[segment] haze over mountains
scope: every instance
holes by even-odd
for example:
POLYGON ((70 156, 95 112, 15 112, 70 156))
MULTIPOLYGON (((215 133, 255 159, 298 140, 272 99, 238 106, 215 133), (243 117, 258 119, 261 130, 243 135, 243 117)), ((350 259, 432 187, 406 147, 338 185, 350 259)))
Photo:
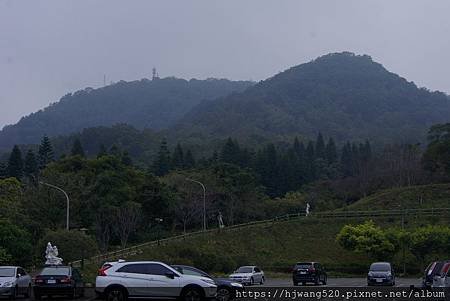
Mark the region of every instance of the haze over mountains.
POLYGON ((181 120, 175 130, 181 138, 196 134, 197 139, 203 139, 233 136, 257 142, 267 140, 283 140, 298 135, 310 138, 315 137, 319 131, 328 136, 332 136, 338 141, 365 139, 382 142, 412 142, 423 141, 427 130, 431 124, 446 122, 450 119, 450 98, 442 93, 420 89, 414 84, 389 71, 366 55, 361 56, 346 52, 322 56, 311 62, 293 67, 253 86, 241 93, 234 94, 214 102, 203 103, 197 106, 181 120))
POLYGON ((357 55, 345 52, 326 55, 308 63, 293 67, 255 85, 251 82, 220 80, 186 80, 170 78, 119 83, 99 89, 87 89, 66 95, 57 103, 21 119, 17 124, 5 127, 0 133, 0 147, 8 148, 15 144, 37 143, 44 134, 52 136, 77 132, 85 128, 125 123, 140 129, 148 128, 157 131, 168 128, 166 134, 175 140, 201 143, 214 139, 222 139, 230 136, 253 143, 290 139, 295 136, 314 138, 320 130, 324 135, 334 137, 338 142, 369 139, 388 143, 401 141, 408 142, 423 141, 430 125, 450 121, 450 98, 443 93, 420 89, 414 84, 389 71, 366 55, 357 55))
POLYGON ((122 81, 112 85, 97 89, 88 88, 62 97, 59 102, 53 104, 37 112, 24 117, 15 125, 5 126, 0 133, 0 148, 10 147, 15 144, 29 144, 38 143, 44 134, 54 136, 76 132, 80 131, 85 128, 100 126, 110 126, 116 124, 125 123, 140 129, 147 128, 157 130, 163 129, 172 125, 194 106, 201 102, 210 100, 236 92, 241 91, 254 83, 247 81, 231 81, 223 79, 214 79, 200 80, 192 79, 188 81, 175 78, 158 79, 152 80, 145 79, 129 82, 122 81))

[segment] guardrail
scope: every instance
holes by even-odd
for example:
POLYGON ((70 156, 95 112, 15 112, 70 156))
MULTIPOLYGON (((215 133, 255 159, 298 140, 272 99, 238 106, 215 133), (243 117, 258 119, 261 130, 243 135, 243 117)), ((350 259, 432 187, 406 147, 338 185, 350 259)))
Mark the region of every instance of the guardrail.
MULTIPOLYGON (((317 218, 318 219, 337 219, 360 218, 405 217, 404 218, 415 216, 450 216, 450 208, 427 208, 429 209, 379 210, 357 211, 346 211, 320 212, 313 213, 308 216, 303 212, 278 216, 274 218, 233 225, 220 229, 220 231, 230 231, 237 230, 251 226, 260 224, 264 224, 295 219, 317 218)), ((91 257, 88 259, 84 259, 84 262, 98 263, 110 260, 116 260, 141 253, 143 248, 154 246, 168 242, 180 240, 190 237, 202 235, 213 232, 217 232, 218 228, 215 228, 204 231, 196 231, 157 240, 151 241, 126 248, 91 257)), ((74 266, 80 266, 83 260, 79 260, 69 263, 74 266)))

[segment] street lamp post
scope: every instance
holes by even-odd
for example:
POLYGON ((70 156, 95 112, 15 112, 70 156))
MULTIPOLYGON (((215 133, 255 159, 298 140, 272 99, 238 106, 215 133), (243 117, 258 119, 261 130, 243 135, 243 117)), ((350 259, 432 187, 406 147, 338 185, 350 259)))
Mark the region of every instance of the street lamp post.
POLYGON ((60 191, 65 195, 66 199, 66 230, 69 230, 69 225, 70 207, 70 200, 68 194, 61 188, 51 184, 40 181, 39 183, 46 186, 56 189, 60 191))
POLYGON ((206 189, 204 184, 196 180, 190 179, 191 178, 186 178, 187 181, 190 181, 198 184, 202 186, 203 190, 203 231, 206 231, 206 189))

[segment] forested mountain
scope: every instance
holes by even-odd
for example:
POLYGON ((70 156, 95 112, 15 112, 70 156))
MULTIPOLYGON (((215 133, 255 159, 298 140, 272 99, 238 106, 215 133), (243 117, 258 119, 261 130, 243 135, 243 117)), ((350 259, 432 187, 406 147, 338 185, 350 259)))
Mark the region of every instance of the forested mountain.
POLYGON ((53 104, 44 109, 22 118, 17 124, 4 127, 0 134, 0 148, 9 148, 15 144, 31 144, 39 142, 43 135, 53 136, 77 132, 85 128, 99 126, 108 126, 120 123, 127 123, 139 129, 148 128, 156 130, 163 129, 172 125, 190 109, 202 101, 213 99, 246 89, 254 83, 245 81, 231 81, 223 79, 214 79, 200 80, 192 79, 188 81, 175 78, 165 78, 152 80, 145 79, 129 82, 122 81, 99 89, 88 88, 62 97, 59 102, 53 104))
POLYGON ((375 62, 368 56, 345 52, 326 55, 308 63, 296 66, 265 80, 242 92, 233 94, 214 102, 204 102, 191 110, 173 130, 174 135, 198 142, 206 139, 232 137, 253 142, 285 140, 296 135, 312 138, 320 131, 325 135, 334 137, 338 143, 348 140, 367 140, 381 142, 409 142, 424 141, 427 128, 432 124, 446 122, 450 119, 450 98, 442 93, 420 89, 414 84, 387 70, 380 64, 375 62))

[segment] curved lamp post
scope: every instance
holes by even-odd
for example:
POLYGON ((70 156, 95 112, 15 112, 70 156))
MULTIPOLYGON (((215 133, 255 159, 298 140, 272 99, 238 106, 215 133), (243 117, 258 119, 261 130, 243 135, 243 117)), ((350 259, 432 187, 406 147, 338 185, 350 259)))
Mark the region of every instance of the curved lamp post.
POLYGON ((55 189, 58 190, 64 194, 66 198, 66 230, 69 230, 69 224, 70 206, 70 202, 68 194, 61 188, 51 184, 40 181, 39 183, 41 184, 55 189))
POLYGON ((198 184, 202 186, 203 190, 203 231, 206 231, 206 189, 204 184, 196 180, 190 179, 191 178, 186 178, 187 181, 190 181, 198 184))

